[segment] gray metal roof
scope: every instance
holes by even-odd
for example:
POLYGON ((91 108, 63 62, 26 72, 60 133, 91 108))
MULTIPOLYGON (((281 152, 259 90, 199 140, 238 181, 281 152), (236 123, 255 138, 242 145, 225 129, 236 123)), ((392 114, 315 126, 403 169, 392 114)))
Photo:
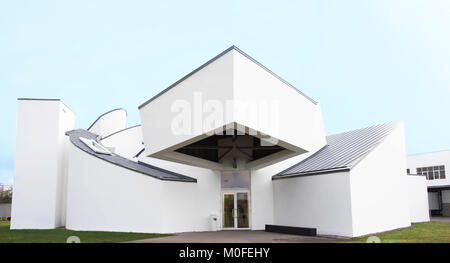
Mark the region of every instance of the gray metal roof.
POLYGON ((110 155, 97 153, 92 150, 79 139, 81 137, 96 140, 100 144, 102 143, 97 140, 99 135, 97 135, 85 130, 79 129, 77 130, 73 130, 66 133, 70 138, 70 141, 77 147, 87 153, 96 156, 96 157, 108 162, 133 171, 137 172, 162 180, 174 181, 191 182, 198 182, 195 178, 190 177, 173 172, 148 164, 141 162, 136 162, 115 154, 110 155))
POLYGON ((327 145, 322 148, 318 151, 299 163, 273 176, 273 179, 279 179, 293 176, 308 175, 341 170, 349 170, 353 167, 381 142, 389 134, 397 127, 398 122, 390 122, 360 129, 327 136, 327 145))

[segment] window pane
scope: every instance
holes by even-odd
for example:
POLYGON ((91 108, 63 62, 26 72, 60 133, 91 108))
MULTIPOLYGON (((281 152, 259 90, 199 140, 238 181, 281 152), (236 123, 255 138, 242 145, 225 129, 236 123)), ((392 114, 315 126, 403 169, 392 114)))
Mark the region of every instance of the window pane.
POLYGON ((439 173, 440 172, 436 171, 434 173, 434 179, 439 179, 439 173))
POLYGON ((445 173, 446 172, 442 171, 440 173, 440 177, 441 179, 445 179, 446 178, 445 173))
POLYGON ((416 168, 417 173, 421 173, 422 169, 420 168, 416 168))
POLYGON ((250 172, 248 171, 226 171, 221 173, 221 187, 224 188, 249 188, 250 186, 250 172))
POLYGON ((439 169, 444 170, 445 169, 443 165, 439 167, 441 168, 439 169))

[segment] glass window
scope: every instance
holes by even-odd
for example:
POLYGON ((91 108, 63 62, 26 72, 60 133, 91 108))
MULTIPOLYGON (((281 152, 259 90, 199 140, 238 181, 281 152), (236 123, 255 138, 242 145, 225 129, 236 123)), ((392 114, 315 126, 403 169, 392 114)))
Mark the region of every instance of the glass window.
POLYGON ((250 172, 248 171, 225 171, 221 173, 221 187, 224 188, 249 188, 250 186, 250 172))
POLYGON ((437 166, 424 167, 416 168, 416 170, 418 175, 426 175, 427 180, 444 179, 446 178, 445 173, 445 166, 443 165, 435 165, 437 166))
POLYGON ((440 172, 436 171, 434 173, 434 179, 439 179, 439 173, 440 172))

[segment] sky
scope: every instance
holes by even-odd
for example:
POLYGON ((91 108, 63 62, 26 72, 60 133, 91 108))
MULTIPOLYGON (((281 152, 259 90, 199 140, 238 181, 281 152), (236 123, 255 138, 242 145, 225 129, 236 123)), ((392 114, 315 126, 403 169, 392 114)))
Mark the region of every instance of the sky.
POLYGON ((76 128, 86 128, 101 114, 112 109, 122 107, 128 111, 128 126, 140 123, 138 106, 194 69, 232 45, 235 45, 312 98, 321 104, 326 133, 330 134, 401 119, 405 124, 406 148, 408 154, 450 149, 450 1, 425 0, 283 1, 116 1, 107 0, 49 1, 0 0, 0 183, 11 184, 13 180, 17 103, 19 97, 42 98, 59 98, 76 113, 76 128))

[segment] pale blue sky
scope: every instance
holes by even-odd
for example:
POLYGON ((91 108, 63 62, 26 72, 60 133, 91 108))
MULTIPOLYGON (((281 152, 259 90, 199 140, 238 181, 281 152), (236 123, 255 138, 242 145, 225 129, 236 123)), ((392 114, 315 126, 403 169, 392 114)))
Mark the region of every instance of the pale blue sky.
POLYGON ((325 127, 328 134, 395 120, 405 121, 407 153, 414 153, 450 149, 450 1, 414 0, 334 1, 157 1, 46 1, 0 0, 0 183, 12 183, 17 105, 17 97, 60 98, 76 113, 76 127, 86 128, 103 112, 119 107, 128 109, 129 125, 140 123, 137 106, 231 45, 237 46, 321 104, 325 127))

